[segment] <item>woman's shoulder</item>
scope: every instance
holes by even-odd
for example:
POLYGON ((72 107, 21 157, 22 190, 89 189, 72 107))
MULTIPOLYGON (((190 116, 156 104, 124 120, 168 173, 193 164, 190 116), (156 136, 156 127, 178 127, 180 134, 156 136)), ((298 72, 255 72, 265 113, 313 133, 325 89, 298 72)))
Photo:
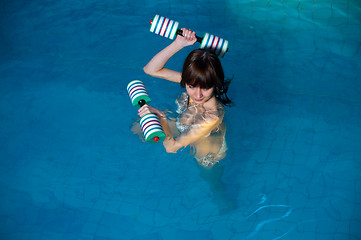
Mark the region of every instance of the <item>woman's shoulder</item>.
POLYGON ((179 95, 177 99, 178 101, 181 100, 188 100, 188 96, 187 92, 183 91, 185 92, 183 92, 179 95))
POLYGON ((217 104, 213 107, 205 110, 203 114, 203 119, 207 121, 215 121, 217 122, 222 121, 225 114, 225 109, 222 104, 220 104, 217 100, 217 104))
POLYGON ((221 116, 223 116, 225 113, 225 109, 223 105, 217 100, 215 100, 214 103, 208 106, 204 106, 205 108, 205 112, 209 114, 215 114, 221 116))
POLYGON ((186 110, 187 109, 188 101, 188 94, 186 92, 182 92, 178 97, 176 100, 177 110, 176 112, 179 114, 186 110))

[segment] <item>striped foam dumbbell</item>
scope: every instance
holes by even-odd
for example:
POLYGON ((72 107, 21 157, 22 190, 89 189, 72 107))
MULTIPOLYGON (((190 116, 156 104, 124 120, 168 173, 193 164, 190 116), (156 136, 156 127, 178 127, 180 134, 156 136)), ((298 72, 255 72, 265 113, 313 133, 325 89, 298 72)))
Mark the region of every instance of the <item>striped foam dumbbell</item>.
MULTIPOLYGON (((164 140, 166 136, 163 130, 160 122, 157 116, 152 113, 150 113, 143 116, 140 121, 141 128, 145 138, 147 142, 151 143, 155 143, 164 140)), ((131 102, 134 107, 141 107, 145 104, 151 103, 151 100, 147 93, 146 89, 142 81, 138 80, 133 80, 128 84, 127 89, 131 102)))
MULTIPOLYGON (((158 35, 163 36, 170 39, 174 39, 175 35, 182 35, 182 30, 178 29, 179 23, 176 21, 171 20, 165 17, 160 16, 155 14, 155 17, 151 20, 151 24, 150 31, 158 35)), ((210 49, 214 51, 218 56, 223 57, 228 50, 228 41, 216 36, 212 35, 208 33, 205 33, 204 38, 196 36, 197 42, 201 43, 200 48, 205 49, 210 49)))

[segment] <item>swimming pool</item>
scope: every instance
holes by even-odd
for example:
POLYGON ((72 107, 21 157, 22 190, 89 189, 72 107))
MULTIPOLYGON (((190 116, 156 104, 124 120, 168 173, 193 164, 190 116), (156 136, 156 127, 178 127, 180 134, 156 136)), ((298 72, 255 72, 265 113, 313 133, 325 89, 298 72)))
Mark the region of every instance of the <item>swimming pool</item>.
MULTIPOLYGON (((361 73, 361 5, 356 1, 274 1, 270 0, 184 1, 67 1, 11 1, 1 3, 0 60, 0 172, 1 176, 0 239, 12 240, 51 239, 82 240, 145 239, 360 239, 361 205, 361 147, 361 73), (149 77, 142 72, 142 68, 152 56, 171 41, 149 32, 149 21, 157 13, 180 22, 181 27, 189 27, 201 33, 210 32, 230 41, 229 51, 222 60, 226 75, 234 78, 228 94, 235 104, 226 114, 228 155, 212 172, 201 169, 185 149, 177 155, 166 154, 161 146, 142 143, 129 129, 137 117, 126 91, 127 83, 136 78, 145 82, 153 104, 162 109, 174 110, 174 100, 182 90, 174 84, 149 77)), ((188 51, 184 50, 170 62, 170 68, 179 69, 188 51)))

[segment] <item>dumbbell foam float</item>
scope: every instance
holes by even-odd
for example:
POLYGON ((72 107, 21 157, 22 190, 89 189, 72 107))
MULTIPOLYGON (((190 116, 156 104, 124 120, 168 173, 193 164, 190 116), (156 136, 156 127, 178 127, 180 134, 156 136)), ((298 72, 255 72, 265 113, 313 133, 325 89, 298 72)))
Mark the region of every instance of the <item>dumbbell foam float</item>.
MULTIPOLYGON (((163 130, 160 122, 157 116, 152 113, 150 113, 143 116, 140 121, 141 128, 145 138, 147 142, 151 143, 162 142, 166 137, 166 136, 163 130)), ((147 93, 146 89, 142 81, 138 80, 133 80, 128 84, 127 89, 131 102, 134 107, 141 107, 145 104, 149 104, 151 100, 147 93)))
MULTIPOLYGON (((157 15, 151 20, 151 24, 150 31, 158 35, 163 36, 170 39, 174 39, 175 35, 182 35, 182 30, 178 29, 179 22, 168 19, 168 18, 157 15)), ((196 36, 197 40, 200 44, 200 49, 212 49, 215 53, 221 57, 223 57, 228 50, 228 41, 208 33, 205 33, 203 38, 196 36)))

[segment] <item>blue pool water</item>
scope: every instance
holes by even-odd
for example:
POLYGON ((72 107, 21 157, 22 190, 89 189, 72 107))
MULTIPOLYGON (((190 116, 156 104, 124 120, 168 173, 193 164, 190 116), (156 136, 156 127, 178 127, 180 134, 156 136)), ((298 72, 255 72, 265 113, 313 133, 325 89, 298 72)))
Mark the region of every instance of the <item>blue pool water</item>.
MULTIPOLYGON (((144 240, 192 239, 228 240, 249 239, 345 239, 350 240, 361 239, 361 53, 361 4, 355 0, 291 1, 255 0, 130 1, 19 0, 0 2, 0 240, 111 240, 115 239, 144 240), (187 149, 175 155, 165 153, 162 146, 143 143, 130 130, 132 123, 137 120, 136 110, 132 108, 125 87, 133 78, 145 81, 154 106, 164 109, 175 110, 174 100, 182 90, 178 85, 146 76, 141 69, 156 52, 169 44, 169 40, 149 32, 149 22, 156 13, 180 22, 181 27, 191 28, 200 33, 209 32, 230 40, 229 51, 222 60, 226 75, 234 78, 228 94, 235 104, 226 114, 228 154, 211 172, 201 169, 189 154, 187 149)), ((180 70, 184 58, 192 47, 176 55, 169 63, 169 67, 180 70)))

